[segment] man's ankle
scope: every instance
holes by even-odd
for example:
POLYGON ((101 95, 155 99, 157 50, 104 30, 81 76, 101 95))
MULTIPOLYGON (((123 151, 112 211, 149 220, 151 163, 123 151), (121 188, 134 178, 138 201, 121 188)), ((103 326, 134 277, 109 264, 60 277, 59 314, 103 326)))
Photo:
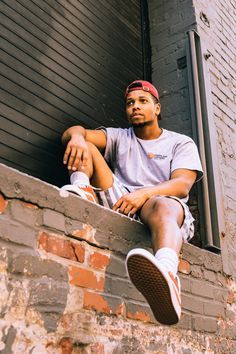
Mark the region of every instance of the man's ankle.
POLYGON ((169 271, 175 276, 177 275, 178 267, 179 260, 176 252, 172 249, 167 247, 162 247, 164 248, 160 248, 155 254, 155 257, 159 262, 163 264, 168 271, 169 271))
POLYGON ((70 177, 70 181, 72 185, 80 186, 81 185, 90 185, 89 176, 88 178, 87 174, 81 171, 75 171, 77 172, 73 172, 70 177))

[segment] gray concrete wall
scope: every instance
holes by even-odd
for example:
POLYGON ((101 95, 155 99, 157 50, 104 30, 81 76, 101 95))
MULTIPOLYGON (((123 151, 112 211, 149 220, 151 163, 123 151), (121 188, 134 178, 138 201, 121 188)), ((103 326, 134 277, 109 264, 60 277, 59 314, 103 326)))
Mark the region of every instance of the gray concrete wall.
POLYGON ((0 353, 67 354, 89 354, 158 353, 188 353, 193 354, 207 352, 232 353, 236 351, 235 301, 234 297, 235 283, 223 273, 221 257, 191 245, 184 245, 181 256, 179 270, 182 286, 182 300, 183 314, 179 324, 172 327, 161 326, 154 320, 149 308, 143 298, 130 283, 127 277, 124 264, 125 255, 133 247, 143 247, 150 250, 150 237, 144 225, 75 196, 66 194, 61 195, 58 188, 0 164, 0 315, 0 353))

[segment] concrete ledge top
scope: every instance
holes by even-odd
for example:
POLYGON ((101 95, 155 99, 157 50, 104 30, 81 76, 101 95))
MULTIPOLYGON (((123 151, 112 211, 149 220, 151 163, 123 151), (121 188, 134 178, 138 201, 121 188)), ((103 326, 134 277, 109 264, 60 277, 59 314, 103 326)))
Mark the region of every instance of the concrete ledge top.
MULTIPOLYGON (((125 254, 132 248, 137 247, 142 247, 149 249, 151 245, 151 240, 149 232, 145 225, 113 211, 68 193, 62 194, 59 188, 29 175, 18 171, 3 164, 0 164, 0 192, 8 199, 14 198, 35 204, 40 208, 47 208, 62 214, 67 218, 78 221, 83 224, 89 225, 96 230, 97 244, 101 247, 125 254)), ((222 267, 221 257, 208 251, 201 249, 190 244, 184 244, 183 249, 183 257, 188 260, 198 264, 214 263, 214 270, 217 262, 217 267, 220 271, 222 267)))

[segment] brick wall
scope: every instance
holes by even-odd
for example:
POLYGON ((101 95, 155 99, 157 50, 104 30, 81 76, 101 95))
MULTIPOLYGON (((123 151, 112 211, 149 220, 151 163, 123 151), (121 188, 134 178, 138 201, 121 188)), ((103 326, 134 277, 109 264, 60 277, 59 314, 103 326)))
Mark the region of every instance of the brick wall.
MULTIPOLYGON (((217 140, 215 144, 217 156, 217 167, 219 164, 219 175, 223 198, 221 205, 225 228, 221 242, 224 270, 227 274, 236 275, 235 241, 236 233, 236 190, 235 185, 236 163, 235 115, 236 109, 236 76, 235 71, 236 67, 235 24, 235 2, 228 0, 207 1, 191 0, 175 1, 171 0, 161 1, 149 0, 150 31, 151 35, 153 81, 160 89, 161 100, 164 120, 160 123, 165 127, 192 136, 190 117, 190 106, 187 71, 186 54, 187 30, 195 30, 199 33, 204 52, 208 59, 204 61, 205 71, 209 73, 209 90, 206 95, 212 108, 212 115, 210 119, 216 132, 217 140)), ((190 200, 196 210, 194 201, 190 200)), ((196 211, 195 217, 199 219, 196 211)))
POLYGON ((236 217, 235 213, 236 207, 236 190, 235 185, 236 163, 236 141, 235 137, 236 109, 236 52, 235 39, 236 35, 235 26, 236 10, 234 1, 224 1, 220 0, 207 2, 194 0, 193 3, 195 8, 197 28, 207 53, 211 55, 205 63, 209 72, 211 93, 209 95, 212 102, 214 124, 216 128, 217 136, 217 148, 224 199, 224 211, 226 226, 226 235, 222 240, 222 250, 225 272, 236 275, 235 243, 236 231, 236 217))
POLYGON ((236 333, 235 318, 236 311, 235 296, 235 283, 223 273, 221 257, 190 245, 185 245, 181 257, 179 269, 182 286, 183 315, 179 324, 172 327, 162 326, 155 322, 150 311, 143 298, 130 283, 125 272, 124 259, 129 249, 140 246, 149 249, 150 241, 148 231, 142 224, 74 196, 61 196, 58 188, 0 164, 0 275, 1 279, 0 304, 0 353, 64 353, 101 353, 107 354, 140 353, 195 353, 210 352, 231 353, 236 350, 235 337, 236 333))
POLYGON ((157 86, 159 90, 162 108, 163 121, 160 122, 163 127, 191 136, 192 132, 190 113, 189 96, 187 70, 186 55, 186 43, 187 31, 196 27, 196 20, 193 6, 191 0, 178 1, 168 0, 162 1, 148 0, 149 10, 149 15, 152 58, 152 80, 157 86))
MULTIPOLYGON (((162 120, 159 122, 161 127, 181 133, 185 134, 193 138, 192 125, 191 121, 188 79, 187 60, 186 51, 187 31, 196 27, 196 20, 193 6, 191 0, 179 1, 168 0, 164 1, 160 1, 148 0, 149 10, 150 33, 152 56, 152 80, 158 88, 160 94, 160 98, 162 113, 162 120)), ((189 204, 192 213, 196 221, 195 226, 195 233, 193 243, 202 248, 202 240, 200 234, 199 212, 197 201, 197 189, 198 185, 195 185, 190 194, 189 204)))

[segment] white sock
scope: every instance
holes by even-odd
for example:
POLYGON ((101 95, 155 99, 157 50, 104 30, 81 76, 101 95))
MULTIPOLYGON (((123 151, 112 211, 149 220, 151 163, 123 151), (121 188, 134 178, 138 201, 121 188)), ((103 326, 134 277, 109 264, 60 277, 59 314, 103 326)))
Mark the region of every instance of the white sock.
POLYGON ((70 180, 72 185, 78 185, 76 186, 82 185, 86 185, 86 186, 90 185, 89 177, 83 172, 79 171, 78 171, 71 173, 70 180))
POLYGON ((179 259, 176 253, 173 249, 166 247, 165 247, 160 249, 156 252, 155 256, 158 261, 164 265, 167 270, 172 272, 175 277, 177 275, 179 259))

